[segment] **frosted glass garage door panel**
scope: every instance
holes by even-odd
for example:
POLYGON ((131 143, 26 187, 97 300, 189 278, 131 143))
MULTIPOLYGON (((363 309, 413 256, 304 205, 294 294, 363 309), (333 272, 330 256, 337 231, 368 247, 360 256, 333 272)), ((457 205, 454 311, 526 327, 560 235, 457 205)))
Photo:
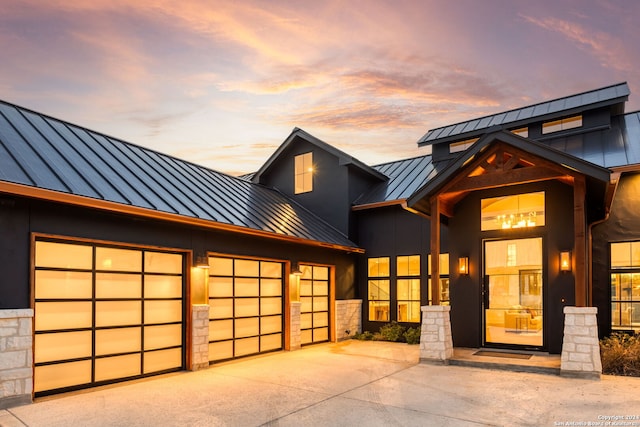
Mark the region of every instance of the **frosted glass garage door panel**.
POLYGON ((182 318, 182 302, 178 300, 174 301, 145 301, 145 324, 156 323, 181 322, 182 318))
POLYGON ((224 340, 233 338, 233 320, 222 320, 218 321, 209 321, 209 340, 213 341, 224 340))
POLYGON ((42 271, 40 270, 35 272, 35 299, 92 299, 92 273, 57 271, 42 271))
POLYGON ((303 315, 302 313, 300 317, 301 321, 301 328, 303 329, 307 329, 312 327, 312 314, 310 313, 304 313, 303 315))
POLYGON ((279 279, 262 279, 260 284, 261 288, 261 297, 270 296, 282 296, 282 281, 279 279))
POLYGON ((261 352, 279 349, 283 348, 282 347, 282 334, 276 334, 272 335, 260 336, 260 350, 261 352))
POLYGON ((268 298, 260 298, 260 314, 264 316, 264 315, 268 315, 281 314, 282 312, 282 298, 275 298, 272 297, 268 298))
POLYGON ((91 331, 79 331, 77 332, 49 333, 50 334, 36 334, 34 337, 34 351, 35 363, 39 363, 80 358, 90 357, 92 350, 92 335, 91 331))
POLYGON ((313 295, 316 296, 324 296, 328 295, 328 282, 322 281, 314 281, 313 284, 313 295))
POLYGON ((234 268, 235 266, 234 274, 235 276, 258 277, 260 272, 259 267, 259 261, 251 260, 236 259, 234 262, 234 268))
POLYGON ((141 374, 141 369, 140 354, 132 354, 130 355, 116 356, 96 359, 95 364, 95 381, 103 381, 121 378, 136 376, 141 374))
POLYGON ((225 342, 209 343, 209 360, 212 361, 229 359, 233 358, 233 341, 223 341, 225 342))
POLYGON ((314 266, 313 269, 313 275, 314 279, 319 280, 323 280, 328 281, 329 275, 329 268, 327 267, 320 267, 314 266))
POLYGON ((263 261, 261 264, 261 277, 282 278, 282 264, 275 262, 267 262, 263 261))
POLYGON ((313 307, 314 311, 328 311, 328 298, 326 297, 314 297, 313 300, 313 307))
POLYGON ((147 274, 144 278, 144 291, 145 298, 182 298, 182 276, 156 276, 147 274))
POLYGON ((301 344, 308 344, 313 342, 312 339, 312 330, 304 330, 302 331, 301 332, 301 344))
POLYGON ((259 333, 259 323, 258 318, 251 318, 247 319, 235 319, 235 337, 244 337, 258 335, 259 333))
POLYGON ((235 297, 246 297, 259 296, 259 279, 245 278, 235 278, 235 297))
POLYGON ((121 328, 96 330, 96 355, 100 356, 103 355, 141 351, 141 327, 134 327, 132 328, 121 328))
POLYGON ((312 303, 313 299, 310 297, 302 297, 300 298, 301 306, 301 312, 311 312, 313 309, 312 303))
POLYGON ((210 277, 209 282, 209 297, 233 297, 233 278, 228 278, 210 277))
POLYGON ((300 295, 304 296, 308 296, 312 295, 312 285, 311 281, 305 280, 301 280, 300 283, 300 295))
POLYGON ((96 304, 96 327, 131 325, 140 324, 142 317, 142 307, 140 301, 98 301, 96 304))
POLYGON ((89 246, 49 242, 37 241, 35 251, 35 263, 36 267, 44 267, 68 269, 82 269, 91 270, 93 266, 93 248, 89 246))
POLYGON ((218 276, 233 276, 233 259, 229 258, 213 257, 209 257, 210 274, 218 276))
POLYGON ((257 353, 260 351, 259 346, 259 337, 253 337, 255 338, 237 339, 235 342, 235 356, 237 357, 245 355, 257 353))
POLYGON ((35 302, 35 330, 40 331, 46 330, 67 329, 75 329, 88 327, 92 326, 92 302, 35 302))
POLYGON ((313 330, 313 338, 315 342, 323 341, 327 341, 328 339, 328 328, 319 328, 313 330))
POLYGON ((243 317, 258 316, 260 307, 258 298, 239 298, 235 300, 235 317, 243 317))
POLYGON ((176 346, 180 346, 182 343, 182 324, 176 324, 172 325, 144 326, 144 349, 149 350, 176 346))
POLYGON ((282 316, 268 316, 266 317, 262 317, 260 321, 261 334, 268 334, 276 332, 282 332, 282 316))
POLYGON ((180 368, 182 365, 182 349, 169 349, 167 350, 153 351, 144 353, 144 373, 149 373, 176 368, 180 368))
POLYGON ((325 313, 322 312, 318 313, 314 313, 313 316, 313 323, 314 327, 317 327, 328 326, 328 313, 324 312, 325 313))
POLYGON ((144 256, 145 262, 145 272, 150 273, 180 274, 182 274, 183 268, 183 255, 179 254, 162 253, 156 252, 146 251, 144 256))
POLYGON ((96 247, 96 270, 132 272, 142 272, 142 252, 137 250, 96 247))
POLYGON ((123 274, 101 273, 96 273, 96 298, 100 299, 117 298, 141 298, 142 294, 142 276, 139 274, 123 274))
POLYGON ((72 362, 52 365, 40 366, 35 367, 34 372, 34 391, 36 392, 80 385, 91 383, 91 361, 86 361, 72 362))
POLYGON ((214 300, 210 300, 210 319, 214 319, 229 318, 233 317, 233 313, 234 303, 233 299, 216 299, 214 300))

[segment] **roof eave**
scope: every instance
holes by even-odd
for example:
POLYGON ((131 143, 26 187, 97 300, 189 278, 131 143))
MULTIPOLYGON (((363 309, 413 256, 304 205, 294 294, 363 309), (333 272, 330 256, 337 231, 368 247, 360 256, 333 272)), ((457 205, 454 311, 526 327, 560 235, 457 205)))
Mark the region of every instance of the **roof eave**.
POLYGON ((193 217, 128 205, 50 190, 10 182, 0 181, 0 193, 31 198, 41 200, 56 202, 80 207, 96 209, 107 212, 116 213, 194 226, 215 230, 224 231, 306 245, 333 249, 353 253, 364 253, 364 249, 350 246, 307 239, 260 230, 193 217))

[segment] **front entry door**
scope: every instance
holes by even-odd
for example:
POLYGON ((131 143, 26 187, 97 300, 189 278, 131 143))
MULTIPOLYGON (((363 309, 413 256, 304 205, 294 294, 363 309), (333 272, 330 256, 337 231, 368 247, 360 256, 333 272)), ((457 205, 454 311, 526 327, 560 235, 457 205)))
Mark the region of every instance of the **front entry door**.
POLYGON ((539 348, 543 346, 543 294, 542 237, 492 241, 484 241, 484 276, 483 281, 484 343, 488 346, 522 346, 539 348))

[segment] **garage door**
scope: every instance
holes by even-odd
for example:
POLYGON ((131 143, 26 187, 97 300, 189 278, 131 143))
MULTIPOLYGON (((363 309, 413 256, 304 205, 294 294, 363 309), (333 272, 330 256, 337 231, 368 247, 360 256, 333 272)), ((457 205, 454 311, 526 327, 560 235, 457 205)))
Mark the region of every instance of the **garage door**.
POLYGON ((183 336, 183 324, 184 254, 58 241, 37 241, 35 245, 35 284, 34 391, 38 396, 181 369, 184 365, 183 336))
POLYGON ((302 345, 329 341, 329 267, 305 265, 300 264, 301 275, 300 282, 301 320, 301 343, 302 345))
POLYGON ((210 295, 209 356, 211 362, 229 359, 276 350, 283 349, 283 297, 283 264, 278 262, 222 257, 209 257, 210 270, 209 291, 210 295))

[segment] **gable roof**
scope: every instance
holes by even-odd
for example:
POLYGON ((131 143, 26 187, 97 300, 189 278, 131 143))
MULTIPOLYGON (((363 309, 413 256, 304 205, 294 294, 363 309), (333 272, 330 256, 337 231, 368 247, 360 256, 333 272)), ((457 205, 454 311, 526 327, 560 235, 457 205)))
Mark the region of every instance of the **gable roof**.
POLYGON ((0 192, 51 200, 212 228, 352 251, 361 251, 346 236, 312 213, 276 191, 185 161, 7 103, 0 101, 0 192))
POLYGON ((281 155, 290 146, 299 138, 301 138, 312 144, 316 145, 323 150, 339 158, 339 165, 350 165, 355 167, 367 174, 383 182, 388 179, 385 175, 335 147, 326 143, 301 129, 296 127, 285 140, 263 165, 252 177, 253 183, 259 183, 263 174, 267 173, 281 155))
MULTIPOLYGON (((530 139, 524 138, 507 131, 498 131, 487 134, 481 138, 448 165, 432 179, 407 199, 407 206, 426 214, 430 214, 430 206, 427 199, 446 184, 461 170, 497 140, 523 150, 533 155, 550 161, 570 170, 575 171, 587 177, 588 181, 605 184, 609 182, 611 172, 605 168, 581 159, 530 139)), ((606 185, 600 185, 602 191, 606 189, 606 185)))
POLYGON ((572 114, 576 114, 587 109, 593 109, 622 103, 627 100, 630 93, 627 82, 613 85, 532 105, 458 123, 430 130, 418 141, 418 146, 431 145, 437 143, 454 141, 472 137, 494 126, 500 126, 504 128, 516 128, 535 121, 540 121, 572 114))

